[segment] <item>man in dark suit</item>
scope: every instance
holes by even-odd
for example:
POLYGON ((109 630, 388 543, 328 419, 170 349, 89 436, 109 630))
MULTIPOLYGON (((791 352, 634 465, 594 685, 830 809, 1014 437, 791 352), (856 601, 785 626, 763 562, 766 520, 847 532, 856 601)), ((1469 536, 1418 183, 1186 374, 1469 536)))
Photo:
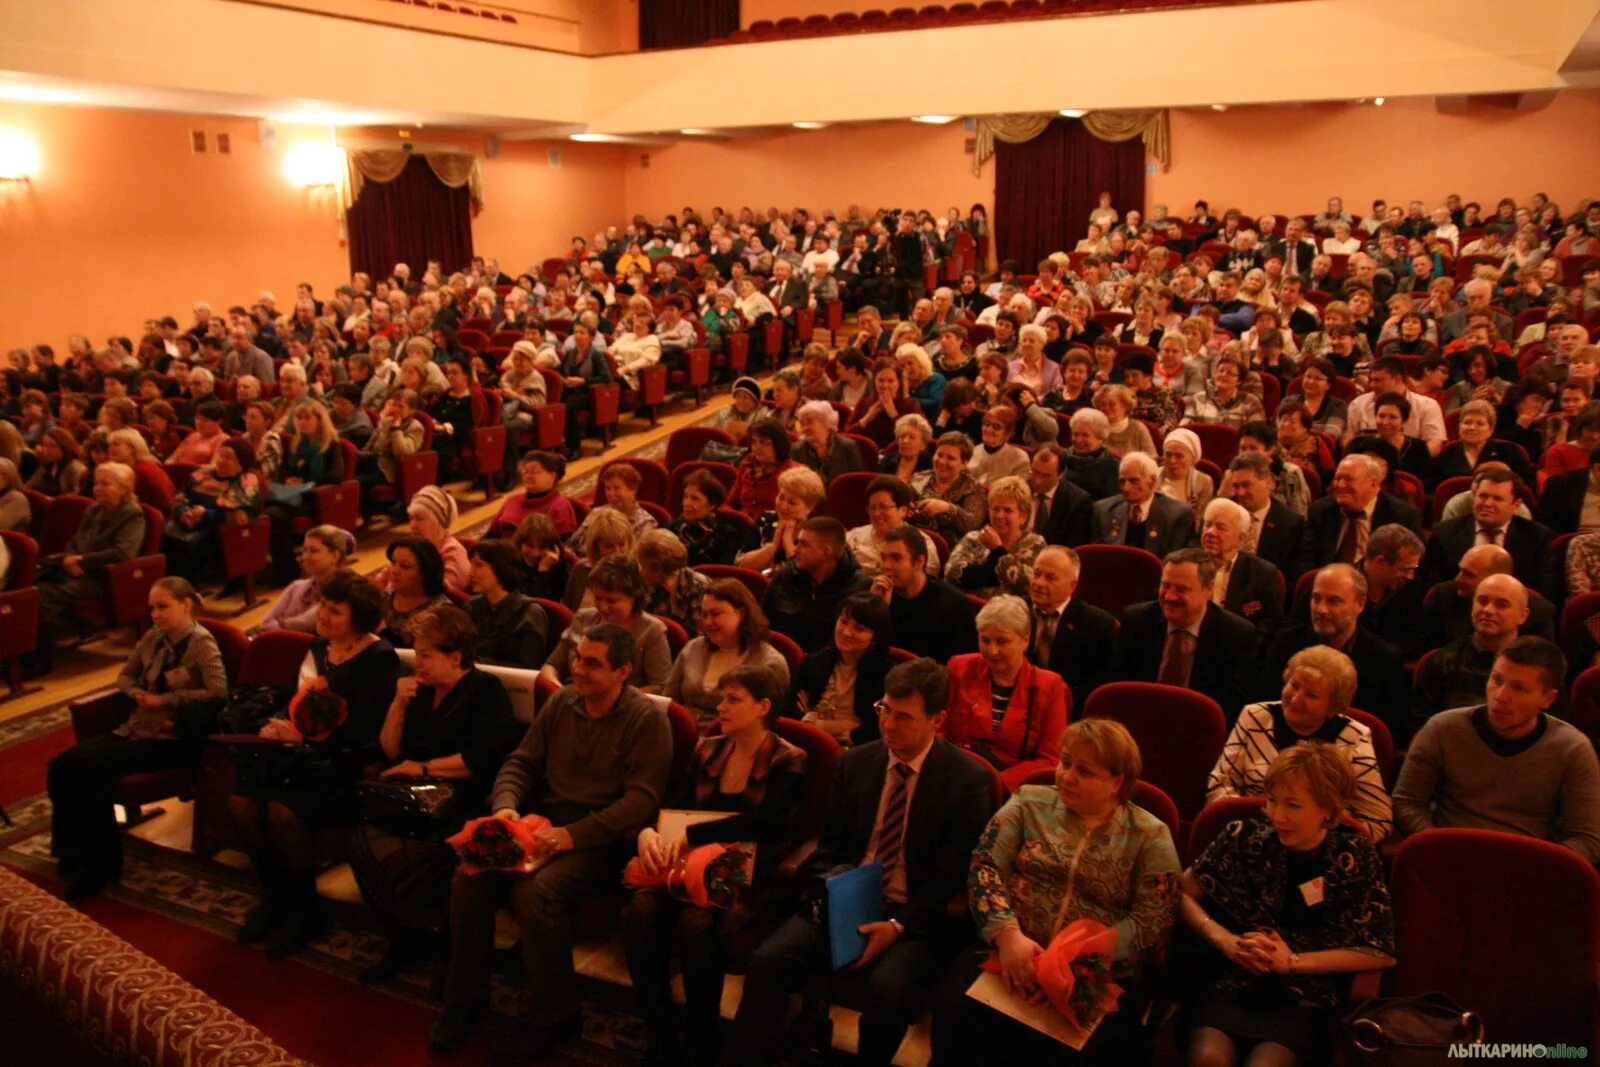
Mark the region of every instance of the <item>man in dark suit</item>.
MULTIPOLYGON (((1479 584, 1487 577, 1498 574, 1512 575, 1514 563, 1508 551, 1499 546, 1482 545, 1469 548, 1462 556, 1453 577, 1429 588, 1425 596, 1419 628, 1422 636, 1421 650, 1439 648, 1472 633, 1471 607, 1479 584)), ((1557 614, 1552 602, 1530 591, 1528 620, 1520 627, 1521 634, 1557 640, 1557 614)))
POLYGON ((1600 485, 1600 447, 1591 450, 1587 467, 1554 475, 1546 481, 1534 513, 1536 520, 1557 535, 1579 531, 1586 496, 1592 492, 1600 493, 1594 486, 1600 485))
POLYGON ((1481 543, 1503 546, 1512 557, 1515 576, 1530 589, 1545 590, 1549 588, 1552 566, 1551 529, 1537 522, 1517 515, 1519 478, 1509 470, 1490 468, 1478 471, 1473 477, 1473 515, 1435 523, 1425 556, 1425 573, 1432 582, 1442 581, 1454 575, 1459 561, 1468 549, 1481 543))
MULTIPOLYGON (((838 764, 811 873, 817 881, 874 861, 883 863, 886 919, 859 927, 868 942, 854 968, 866 976, 866 1000, 860 1020, 859 1060, 866 1064, 889 1064, 909 1024, 914 1021, 944 964, 972 937, 970 919, 946 914, 951 899, 964 888, 972 850, 991 812, 990 777, 974 760, 938 736, 951 690, 945 668, 928 658, 895 666, 886 677, 883 701, 879 704, 881 739, 846 751, 838 764)), ((719 1061, 725 1067, 772 1064, 781 1055, 790 996, 803 990, 812 976, 829 968, 827 931, 816 920, 814 907, 804 905, 751 956, 741 1003, 719 1061)), ((814 881, 807 898, 815 901, 822 890, 814 881)))
POLYGON ((1345 653, 1355 665, 1359 684, 1352 705, 1384 719, 1393 731, 1403 729, 1409 703, 1409 685, 1400 652, 1393 645, 1359 626, 1359 619, 1367 599, 1367 581, 1360 571, 1351 565, 1334 563, 1322 568, 1314 579, 1311 597, 1311 622, 1283 629, 1272 642, 1266 655, 1257 693, 1261 700, 1277 699, 1282 689, 1284 668, 1295 653, 1319 643, 1345 653))
POLYGON ((1179 502, 1156 492, 1159 469, 1154 459, 1142 452, 1132 452, 1121 459, 1119 467, 1120 496, 1097 501, 1094 506, 1096 528, 1095 540, 1101 543, 1122 544, 1144 548, 1161 557, 1188 546, 1193 536, 1193 517, 1188 508, 1179 502))
POLYGON ((1034 665, 1054 671, 1066 681, 1071 692, 1074 708, 1081 712, 1092 690, 1111 678, 1118 634, 1113 616, 1075 596, 1081 571, 1079 556, 1070 548, 1053 544, 1041 551, 1035 562, 1029 588, 1033 622, 1028 658, 1034 665))
POLYGON ((1240 452, 1231 463, 1227 480, 1228 496, 1250 513, 1251 523, 1241 549, 1275 566, 1291 586, 1297 576, 1294 567, 1304 529, 1304 518, 1272 497, 1277 482, 1270 457, 1262 453, 1240 452))
POLYGON ((1305 222, 1298 218, 1289 218, 1285 224, 1284 236, 1281 246, 1277 251, 1284 257, 1285 262, 1284 277, 1304 277, 1310 273, 1312 262, 1317 256, 1317 245, 1305 235, 1305 222))
POLYGON ((1094 503, 1088 492, 1062 475, 1064 452, 1057 444, 1047 442, 1036 450, 1031 461, 1030 483, 1034 496, 1034 509, 1031 530, 1043 536, 1048 544, 1076 547, 1091 540, 1094 521, 1094 503))
POLYGON ((895 647, 945 663, 953 656, 978 651, 975 623, 977 605, 963 592, 949 582, 927 574, 927 542, 922 531, 910 526, 901 526, 887 532, 881 547, 878 572, 869 590, 889 603, 895 647))
POLYGON ((1129 606, 1124 610, 1118 640, 1116 679, 1166 683, 1195 690, 1215 699, 1231 726, 1251 691, 1258 661, 1258 635, 1249 622, 1210 602, 1217 567, 1202 549, 1185 549, 1170 554, 1165 558, 1157 600, 1129 606))
POLYGON ((1201 546, 1219 570, 1212 587, 1212 602, 1250 621, 1264 637, 1270 637, 1282 623, 1284 614, 1285 582, 1273 565, 1240 549, 1250 528, 1250 515, 1242 506, 1231 500, 1219 498, 1211 501, 1205 510, 1201 536, 1201 546))
POLYGON ((1336 469, 1329 495, 1313 503, 1308 512, 1295 569, 1297 575, 1333 562, 1356 564, 1363 558, 1370 533, 1383 525, 1398 523, 1421 535, 1420 515, 1417 509, 1398 497, 1381 490, 1383 470, 1379 461, 1367 454, 1354 454, 1345 457, 1336 469))

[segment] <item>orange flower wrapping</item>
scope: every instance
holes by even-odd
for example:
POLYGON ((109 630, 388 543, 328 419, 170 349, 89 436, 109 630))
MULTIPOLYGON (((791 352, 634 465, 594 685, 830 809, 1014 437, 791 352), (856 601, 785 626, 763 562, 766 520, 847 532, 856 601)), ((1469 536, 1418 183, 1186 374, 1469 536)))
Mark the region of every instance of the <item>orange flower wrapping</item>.
POLYGON ((1115 932, 1101 923, 1087 918, 1074 921, 1056 935, 1047 949, 1035 959, 1036 973, 1041 987, 1053 1007, 1079 1029, 1087 1029, 1115 1008, 1122 989, 1110 978, 1112 957, 1115 947, 1115 932))
POLYGON ((491 815, 468 821, 460 831, 446 840, 460 856, 462 868, 468 875, 487 871, 524 872, 531 870, 537 844, 534 836, 538 831, 551 827, 550 821, 541 815, 529 814, 511 822, 491 815))
POLYGON ((344 700, 331 690, 324 688, 300 689, 291 701, 289 708, 289 721, 304 741, 315 742, 326 740, 348 718, 348 706, 344 700))
POLYGON ((729 908, 736 902, 741 892, 749 886, 749 866, 753 858, 745 846, 713 843, 691 849, 678 864, 669 869, 647 874, 638 858, 629 861, 624 870, 623 881, 630 889, 664 888, 672 895, 703 908, 729 908))

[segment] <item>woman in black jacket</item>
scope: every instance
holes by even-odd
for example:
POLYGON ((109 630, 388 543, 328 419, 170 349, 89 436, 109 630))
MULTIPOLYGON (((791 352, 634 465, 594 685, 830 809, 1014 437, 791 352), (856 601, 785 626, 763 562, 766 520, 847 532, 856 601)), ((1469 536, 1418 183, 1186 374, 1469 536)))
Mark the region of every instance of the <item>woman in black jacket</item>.
POLYGON ((842 601, 831 645, 806 657, 797 669, 782 715, 815 725, 833 735, 843 748, 876 740, 880 734, 875 706, 884 693, 883 684, 891 664, 889 654, 892 623, 888 605, 879 597, 859 592, 842 601))
POLYGON ((415 675, 398 681, 378 736, 384 779, 437 779, 454 785, 457 799, 434 833, 419 835, 364 819, 352 836, 350 859, 365 902, 376 911, 390 938, 384 955, 360 974, 363 983, 385 981, 417 957, 430 936, 436 941, 446 931, 450 881, 456 857, 445 839, 468 818, 486 813, 484 800, 500 767, 518 739, 518 725, 502 681, 474 666, 475 643, 473 621, 460 609, 450 605, 426 610, 412 620, 415 675))

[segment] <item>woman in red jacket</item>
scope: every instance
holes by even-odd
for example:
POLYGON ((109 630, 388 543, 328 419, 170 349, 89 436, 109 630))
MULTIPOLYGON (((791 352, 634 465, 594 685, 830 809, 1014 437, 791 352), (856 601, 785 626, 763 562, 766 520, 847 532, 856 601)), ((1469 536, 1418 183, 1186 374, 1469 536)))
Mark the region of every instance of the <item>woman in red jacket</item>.
POLYGON ((777 477, 797 464, 790 457, 790 439, 777 421, 768 420, 752 423, 748 437, 749 449, 738 467, 736 479, 725 506, 742 512, 754 520, 774 509, 778 490, 777 477))
POLYGON ((1026 658, 1033 630, 1033 614, 1027 603, 1017 596, 1003 595, 991 599, 979 612, 976 619, 980 652, 953 657, 948 666, 952 694, 941 733, 954 744, 983 757, 998 771, 1007 789, 1013 792, 1037 772, 1053 768, 1059 759, 1058 743, 1070 714, 1071 696, 1064 680, 1057 673, 1031 665, 1026 658))

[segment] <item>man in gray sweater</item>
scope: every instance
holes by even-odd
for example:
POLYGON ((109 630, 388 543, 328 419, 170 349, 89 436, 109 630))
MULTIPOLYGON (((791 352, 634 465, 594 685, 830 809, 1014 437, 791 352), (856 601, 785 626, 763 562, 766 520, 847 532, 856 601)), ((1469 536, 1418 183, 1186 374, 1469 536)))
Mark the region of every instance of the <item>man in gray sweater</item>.
POLYGON ((632 669, 634 638, 621 627, 603 623, 580 640, 571 663, 572 682, 547 699, 522 741, 503 764, 490 795, 490 810, 498 817, 516 821, 524 812, 538 811, 554 825, 535 834, 540 864, 531 874, 455 874, 450 909, 452 952, 445 990, 446 1010, 430 1032, 430 1047, 450 1052, 464 1044, 487 1006, 495 911, 509 902, 517 920, 528 989, 525 1024, 496 1054, 519 1059, 540 1059, 581 1031, 580 1000, 572 958, 571 910, 579 900, 618 885, 636 831, 654 821, 667 784, 673 744, 666 714, 626 681, 632 669))
POLYGON ((1566 675, 1566 659, 1558 647, 1540 637, 1519 637, 1501 649, 1491 668, 1486 688, 1487 704, 1444 711, 1429 719, 1413 740, 1394 791, 1394 810, 1398 828, 1407 835, 1434 827, 1470 827, 1529 835, 1563 845, 1591 862, 1600 862, 1600 769, 1591 741, 1576 728, 1545 713, 1557 698, 1566 675))

